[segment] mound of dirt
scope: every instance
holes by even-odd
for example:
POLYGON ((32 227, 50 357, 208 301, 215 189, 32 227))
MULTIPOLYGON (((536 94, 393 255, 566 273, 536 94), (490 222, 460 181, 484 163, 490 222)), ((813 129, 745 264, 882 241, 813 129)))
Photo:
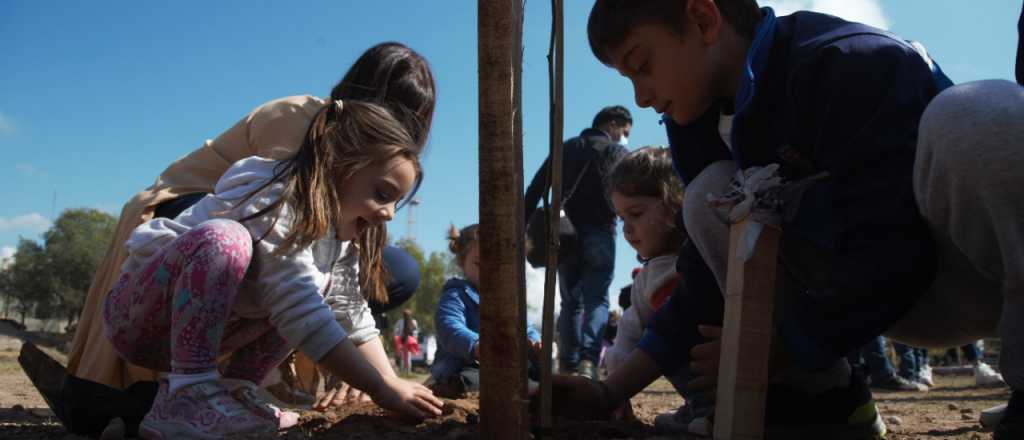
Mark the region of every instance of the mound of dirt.
POLYGON ((230 438, 236 440, 253 440, 274 439, 303 440, 312 438, 325 440, 344 439, 360 440, 381 439, 447 439, 456 440, 477 438, 478 404, 475 398, 445 401, 442 416, 418 422, 395 417, 372 403, 357 403, 324 412, 308 411, 303 413, 298 426, 278 436, 235 436, 230 438))
MULTIPOLYGON (((471 394, 460 399, 446 400, 442 416, 418 422, 400 419, 393 416, 371 403, 354 404, 325 412, 306 412, 302 414, 299 426, 277 436, 233 436, 232 440, 266 440, 275 439, 298 440, 314 439, 319 440, 377 440, 420 439, 466 440, 479 438, 479 401, 477 395, 471 394)), ((559 420, 552 429, 544 432, 543 438, 563 440, 584 440, 629 438, 640 439, 655 436, 652 427, 640 421, 622 422, 587 422, 559 420)))

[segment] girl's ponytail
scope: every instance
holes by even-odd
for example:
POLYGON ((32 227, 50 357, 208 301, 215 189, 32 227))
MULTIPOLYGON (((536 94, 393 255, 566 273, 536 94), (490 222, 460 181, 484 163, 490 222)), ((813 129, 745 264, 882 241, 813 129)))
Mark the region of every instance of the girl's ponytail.
POLYGON ((449 249, 456 257, 456 262, 461 268, 469 251, 471 245, 478 240, 478 224, 473 224, 458 230, 451 224, 447 232, 447 238, 449 242, 449 249))

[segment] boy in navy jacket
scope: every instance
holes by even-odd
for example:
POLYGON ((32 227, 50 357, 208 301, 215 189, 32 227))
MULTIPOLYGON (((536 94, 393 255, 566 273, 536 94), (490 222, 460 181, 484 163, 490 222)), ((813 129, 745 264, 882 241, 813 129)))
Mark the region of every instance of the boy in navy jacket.
POLYGON ((659 376, 689 371, 693 390, 710 390, 717 381, 717 327, 721 322, 729 227, 707 205, 707 193, 724 194, 736 170, 777 163, 786 182, 824 175, 803 192, 784 200, 787 211, 780 245, 777 321, 766 421, 770 438, 875 438, 885 433, 863 379, 852 376, 843 355, 883 332, 914 345, 947 345, 996 332, 996 321, 1005 345, 1001 364, 1014 393, 1005 421, 996 431, 997 438, 1022 438, 1024 371, 1024 328, 1016 329, 1024 315, 1024 200, 1012 190, 1024 184, 1019 122, 1024 118, 1024 91, 1007 81, 978 82, 948 89, 951 83, 921 47, 881 30, 808 11, 777 18, 770 8, 759 9, 754 0, 598 0, 591 13, 588 31, 594 55, 632 81, 638 105, 662 112, 678 173, 688 185, 683 210, 689 237, 677 261, 686 278, 648 328, 638 348, 619 371, 600 386, 577 379, 563 379, 598 414, 632 395, 659 376), (928 317, 962 315, 960 328, 951 329, 928 317))

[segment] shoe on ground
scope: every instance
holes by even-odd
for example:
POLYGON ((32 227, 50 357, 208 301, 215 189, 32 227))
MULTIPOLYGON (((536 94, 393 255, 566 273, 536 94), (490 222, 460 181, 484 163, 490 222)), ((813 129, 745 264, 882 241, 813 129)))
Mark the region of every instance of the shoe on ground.
POLYGON ((580 376, 586 377, 593 380, 599 380, 598 372, 596 366, 594 362, 590 360, 583 360, 578 364, 576 374, 580 376))
POLYGON ((920 375, 920 383, 924 384, 930 388, 935 387, 933 372, 931 367, 927 363, 921 368, 920 375))
POLYGON ((298 424, 299 414, 292 411, 285 411, 267 401, 261 394, 257 386, 252 382, 246 380, 230 379, 225 378, 220 381, 228 388, 231 395, 242 404, 259 416, 276 421, 278 429, 288 429, 298 424))
POLYGON ((989 387, 1004 386, 1005 382, 1001 374, 997 372, 989 365, 983 362, 980 362, 974 366, 974 373, 976 386, 983 387, 989 387))
POLYGON ((871 382, 871 388, 890 391, 909 392, 921 392, 928 391, 928 387, 922 383, 911 381, 897 375, 893 375, 888 378, 871 382))
POLYGON ((781 384, 773 384, 768 387, 766 406, 766 440, 818 440, 822 439, 841 440, 880 440, 885 438, 886 428, 878 412, 870 390, 859 375, 853 375, 849 386, 835 388, 819 395, 811 395, 800 390, 781 384))
POLYGON ((681 406, 675 411, 657 415, 654 420, 654 426, 656 433, 663 435, 698 434, 690 431, 690 426, 694 421, 701 418, 705 418, 704 422, 707 422, 706 416, 713 410, 713 404, 702 405, 698 406, 689 401, 681 406))
POLYGON ((1024 391, 1013 391, 1002 418, 994 429, 992 439, 995 440, 1015 440, 1024 439, 1024 391))
POLYGON ((277 431, 277 421, 261 416, 253 412, 232 396, 226 387, 217 381, 209 381, 188 385, 170 394, 167 382, 161 381, 159 389, 151 408, 140 424, 139 433, 141 438, 152 440, 167 440, 183 438, 209 440, 218 439, 230 434, 271 434, 277 431))
POLYGON ((1007 404, 1002 404, 981 411, 979 419, 979 423, 984 427, 989 429, 993 428, 999 424, 1006 412, 1007 404))

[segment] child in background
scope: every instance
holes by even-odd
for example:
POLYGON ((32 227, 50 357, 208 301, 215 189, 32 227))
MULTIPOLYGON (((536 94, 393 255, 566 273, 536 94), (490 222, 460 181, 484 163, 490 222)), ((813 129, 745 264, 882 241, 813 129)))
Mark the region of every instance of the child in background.
MULTIPOLYGON (((457 265, 463 270, 464 278, 451 278, 444 285, 435 316, 435 326, 438 337, 437 353, 427 384, 441 396, 452 397, 468 392, 479 391, 479 354, 480 295, 478 289, 480 278, 479 226, 474 224, 457 231, 453 225, 448 230, 449 249, 455 256, 457 265)), ((528 338, 534 351, 540 350, 540 334, 528 323, 526 329, 528 338)), ((538 370, 530 366, 531 378, 536 380, 538 370)))
POLYGON ((394 332, 394 344, 397 355, 399 359, 399 367, 402 373, 407 374, 411 374, 411 356, 419 353, 418 335, 419 333, 418 323, 412 316, 412 311, 409 309, 404 309, 402 317, 396 325, 394 332))
POLYGON ((386 108, 366 102, 335 100, 318 110, 297 153, 291 159, 279 161, 257 157, 242 159, 229 168, 211 193, 173 219, 154 219, 137 227, 126 244, 129 254, 119 279, 102 306, 107 338, 125 361, 168 374, 161 379, 158 393, 139 430, 147 438, 219 438, 228 434, 263 433, 295 425, 298 415, 282 411, 259 398, 254 387, 296 347, 333 374, 369 394, 380 406, 417 417, 440 414, 441 402, 426 388, 378 371, 378 355, 356 347, 352 340, 357 335, 377 335, 363 291, 371 298, 384 294, 379 257, 368 267, 358 268, 359 255, 379 255, 387 237, 352 245, 367 229, 391 220, 398 203, 417 187, 421 177, 418 158, 420 149, 401 122, 386 108), (229 357, 222 372, 217 371, 217 357, 229 357))
POLYGON ((603 329, 601 341, 602 347, 599 358, 598 366, 600 371, 606 375, 607 371, 606 356, 609 350, 612 346, 618 331, 618 326, 621 315, 619 311, 613 310, 609 312, 608 319, 603 329))

